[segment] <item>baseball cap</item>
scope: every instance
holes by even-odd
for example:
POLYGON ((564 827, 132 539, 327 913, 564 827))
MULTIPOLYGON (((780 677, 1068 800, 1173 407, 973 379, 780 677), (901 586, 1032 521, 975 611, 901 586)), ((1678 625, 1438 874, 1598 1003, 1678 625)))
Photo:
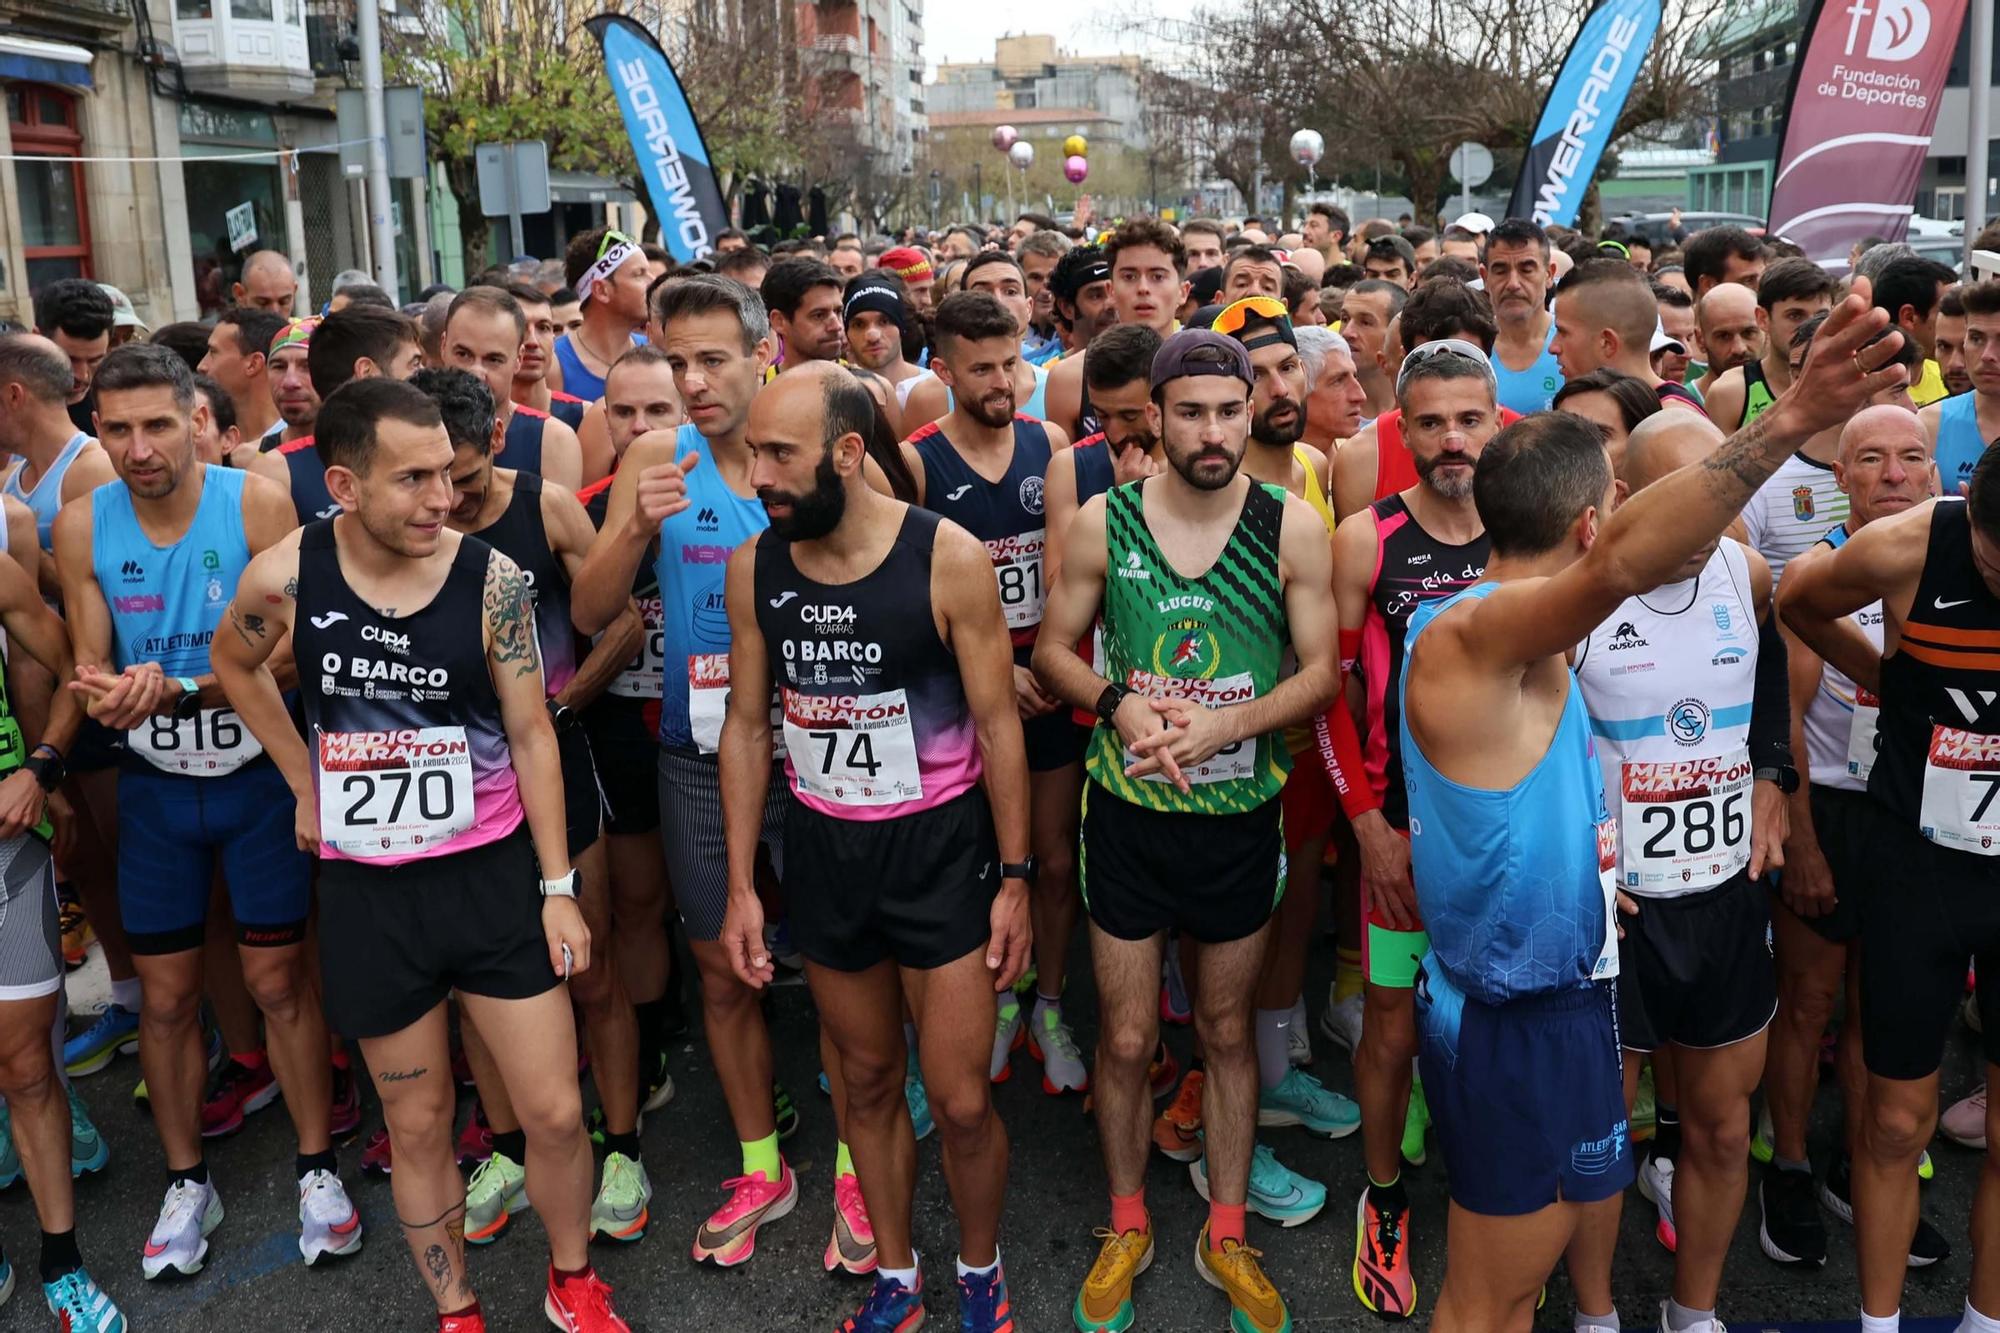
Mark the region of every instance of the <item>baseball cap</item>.
POLYGON ((1247 351, 1239 341, 1204 329, 1183 329, 1169 336, 1161 345, 1153 361, 1149 387, 1155 390, 1171 379, 1199 376, 1234 376, 1247 387, 1254 386, 1255 379, 1247 351))
POLYGON ((1472 211, 1459 216, 1451 225, 1483 236, 1492 231, 1496 224, 1490 216, 1478 211, 1472 211))
POLYGON ((1414 273, 1416 266, 1416 256, 1414 247, 1405 237, 1394 234, 1375 237, 1367 243, 1366 254, 1384 258, 1390 252, 1401 258, 1406 268, 1414 273))
POLYGON ((1649 349, 1649 355, 1670 349, 1684 355, 1688 352, 1684 343, 1667 333, 1662 322, 1656 318, 1656 326, 1649 349))
POLYGON ((98 283, 99 288, 110 299, 114 313, 114 327, 136 329, 142 334, 150 333, 147 326, 140 320, 129 297, 118 288, 106 283, 98 283))
POLYGON ((912 247, 895 247, 883 252, 878 261, 878 266, 893 271, 907 281, 929 281, 933 279, 934 273, 931 263, 920 251, 912 247))
POLYGON ((1189 297, 1199 306, 1217 305, 1223 282, 1225 270, 1221 265, 1197 271, 1189 277, 1189 297))

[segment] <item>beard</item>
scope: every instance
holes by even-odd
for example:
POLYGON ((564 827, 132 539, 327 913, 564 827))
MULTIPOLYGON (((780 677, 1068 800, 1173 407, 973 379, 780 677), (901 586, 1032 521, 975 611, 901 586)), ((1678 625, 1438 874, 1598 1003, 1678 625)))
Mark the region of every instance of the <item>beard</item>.
POLYGON ((1463 500, 1472 496, 1474 481, 1472 460, 1465 455, 1440 453, 1427 459, 1420 457, 1414 459, 1419 479, 1443 499, 1455 501, 1463 500), (1448 463, 1467 464, 1464 472, 1446 472, 1441 469, 1448 463))
POLYGON ((1002 393, 998 393, 979 399, 965 399, 962 404, 967 414, 982 425, 994 429, 1005 428, 1012 423, 1015 413, 1015 397, 1011 388, 1002 393))
POLYGON ((1184 454, 1168 447, 1168 461, 1177 473, 1193 488, 1204 491, 1213 491, 1225 488, 1234 480, 1242 461, 1240 453, 1234 454, 1225 449, 1205 447, 1184 454))
POLYGON ((1302 438, 1306 425, 1305 413, 1299 403, 1287 400, 1272 405, 1253 417, 1250 429, 1250 438, 1263 445, 1277 447, 1289 447, 1302 438), (1271 420, 1272 414, 1287 411, 1291 413, 1290 419, 1281 424, 1274 424, 1271 420))
POLYGON ((838 527, 844 515, 846 492, 828 450, 814 469, 814 490, 801 496, 776 490, 760 493, 760 498, 767 508, 774 503, 788 506, 791 512, 786 517, 768 516, 771 530, 781 539, 788 542, 811 541, 824 537, 838 527))

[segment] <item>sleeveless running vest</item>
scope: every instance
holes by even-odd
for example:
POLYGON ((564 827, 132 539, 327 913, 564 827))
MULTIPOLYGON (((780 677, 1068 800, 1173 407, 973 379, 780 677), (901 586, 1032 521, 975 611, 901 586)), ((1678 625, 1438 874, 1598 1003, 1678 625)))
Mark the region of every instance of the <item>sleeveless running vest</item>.
POLYGON ((1990 443, 1982 434, 1977 419, 1978 392, 1973 392, 1945 399, 1940 406, 1935 455, 1943 495, 1959 496, 1961 486, 1970 482, 1974 469, 1990 443))
POLYGON ((501 451, 494 456, 496 464, 522 472, 540 474, 542 467, 543 428, 550 415, 530 407, 514 404, 505 430, 501 451))
MULTIPOLYGON (((1865 791, 1875 758, 1880 698, 1863 689, 1829 663, 1823 663, 1820 682, 1804 713, 1803 726, 1810 764, 1811 783, 1841 790, 1865 791)), ((1879 653, 1883 642, 1884 611, 1878 600, 1847 617, 1879 653)), ((1850 536, 1844 523, 1822 537, 1822 544, 1837 550, 1850 536)))
POLYGON ((1836 483, 1830 463, 1822 463, 1800 453, 1786 459, 1745 505, 1741 515, 1749 545, 1767 560, 1775 584, 1791 559, 1818 541, 1831 525, 1842 523, 1849 517, 1849 499, 1836 483))
POLYGON ((541 509, 542 478, 535 473, 517 472, 509 505, 491 525, 472 535, 514 560, 521 568, 533 594, 538 645, 542 661, 547 696, 553 698, 575 676, 577 664, 576 636, 570 614, 570 586, 567 570, 551 547, 541 509))
POLYGON ((551 404, 548 414, 563 422, 573 431, 579 431, 588 406, 587 401, 565 392, 551 391, 551 404))
POLYGON ((554 345, 556 358, 561 368, 565 393, 587 401, 603 398, 605 379, 587 367, 574 347, 571 333, 565 333, 557 337, 554 345))
POLYGON ((1966 503, 1948 499, 1934 502, 1925 562, 1897 650, 1882 660, 1878 744, 1868 792, 1901 819, 1914 822, 1928 840, 1943 848, 2000 857, 2000 698, 2000 603, 1982 578, 1972 552, 1970 515, 1966 503))
POLYGON ((766 531, 756 540, 755 610, 782 705, 787 770, 799 802, 829 817, 857 821, 880 821, 935 808, 966 792, 983 771, 974 723, 964 695, 957 659, 938 634, 931 599, 932 558, 939 516, 908 505, 896 540, 877 569, 850 583, 824 586, 802 574, 791 557, 791 544, 766 531))
MULTIPOLYGON (((1430 963, 1459 991, 1486 1004, 1499 1004, 1617 976, 1618 958, 1615 912, 1616 826, 1608 811, 1581 690, 1571 675, 1563 712, 1543 758, 1514 786, 1500 790, 1463 787, 1432 768, 1410 731, 1405 699, 1399 731, 1409 800, 1413 883, 1431 944, 1430 963)), ((1437 617, 1466 598, 1484 598, 1502 585, 1481 583, 1414 610, 1407 635, 1411 649, 1437 617)))
POLYGON ((287 465, 293 502, 300 526, 308 525, 319 519, 334 517, 341 512, 339 504, 332 498, 326 485, 324 465, 314 445, 314 437, 307 436, 279 447, 279 453, 287 465))
POLYGON ((1363 679, 1368 725, 1364 739, 1364 769, 1386 820, 1396 829, 1407 829, 1409 820, 1400 750, 1400 691, 1408 625, 1412 612, 1423 603, 1447 597, 1480 580, 1489 557, 1490 541, 1484 533, 1462 546, 1440 542, 1424 530, 1399 494, 1371 505, 1376 522, 1377 550, 1357 667, 1363 679))
POLYGON ((1738 425, 1738 429, 1749 424, 1775 404, 1776 397, 1765 375, 1760 359, 1754 359, 1743 364, 1744 392, 1744 406, 1738 425))
POLYGON ((1564 382, 1559 362, 1552 349, 1555 326, 1551 316, 1549 330, 1539 354, 1525 369, 1517 371, 1507 367, 1496 351, 1490 360, 1497 379, 1496 397, 1500 405, 1522 415, 1549 409, 1556 392, 1564 382))
POLYGON ((26 504, 35 515, 39 541, 43 551, 52 550, 52 527, 61 505, 63 479, 68 469, 92 438, 80 429, 73 435, 32 488, 24 490, 21 484, 21 475, 27 465, 25 459, 10 471, 1 490, 26 504))
POLYGON ((989 481, 971 468, 935 421, 925 424, 908 438, 921 460, 925 477, 926 508, 959 524, 984 543, 994 569, 1004 616, 1019 665, 1028 665, 1047 595, 1044 561, 1046 538, 1043 486, 1051 455, 1049 438, 1043 422, 1018 413, 1013 422, 1013 451, 1007 470, 998 481, 989 481))
POLYGON ((736 546, 767 529, 769 520, 758 498, 737 496, 724 482, 707 441, 691 422, 678 428, 676 458, 699 452, 703 460, 687 475, 687 508, 662 520, 655 573, 662 604, 662 684, 660 737, 664 746, 713 754, 717 750, 728 689, 729 628, 724 593, 727 560, 736 546))
POLYGON ((486 659, 483 600, 491 548, 477 538, 462 536, 446 578, 428 605, 406 616, 383 616, 350 589, 340 566, 332 519, 307 524, 302 531, 294 639, 315 776, 323 857, 390 866, 461 851, 499 840, 521 824, 523 813, 500 707, 486 659))
MULTIPOLYGON (((1209 707, 1221 707, 1269 694, 1278 680, 1289 635, 1277 562, 1285 489, 1253 482, 1227 542, 1208 570, 1190 579, 1177 572, 1159 549, 1144 519, 1143 484, 1112 488, 1106 504, 1107 576, 1101 611, 1107 677, 1145 696, 1190 698, 1209 707)), ((1192 788, 1185 797, 1164 777, 1129 778, 1124 771, 1131 760, 1116 730, 1100 723, 1094 728, 1084 762, 1091 778, 1116 798, 1152 810, 1200 814, 1244 813, 1260 807, 1278 794, 1291 767, 1281 732, 1269 732, 1224 748, 1204 763, 1182 770, 1192 788)))
POLYGON ((1078 441, 1072 448, 1076 497, 1079 508, 1092 497, 1105 493, 1115 484, 1115 473, 1112 452, 1100 430, 1078 441))
POLYGON ((1724 539, 1697 576, 1628 599, 1581 645, 1575 670, 1589 713, 1608 803, 1618 817, 1620 883, 1629 893, 1669 898, 1713 889, 1734 878, 1750 859, 1752 766, 1748 749, 1758 645, 1758 628, 1744 549, 1724 539))

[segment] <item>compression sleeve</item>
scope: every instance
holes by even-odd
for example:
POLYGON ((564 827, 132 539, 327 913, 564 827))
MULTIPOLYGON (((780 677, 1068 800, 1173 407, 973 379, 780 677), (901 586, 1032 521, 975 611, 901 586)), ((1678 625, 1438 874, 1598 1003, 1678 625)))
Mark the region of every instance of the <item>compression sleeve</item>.
POLYGON ((1343 692, 1339 692, 1323 714, 1314 721, 1314 736, 1321 758, 1334 785, 1344 812, 1351 821, 1363 814, 1380 808, 1381 803, 1366 779, 1363 754, 1357 728, 1343 692))
POLYGON ((1359 627, 1353 629, 1341 628, 1338 632, 1338 653, 1343 677, 1353 674, 1363 642, 1363 629, 1359 627))
POLYGON ((1754 767, 1793 766, 1794 760, 1790 747, 1790 690, 1787 650, 1774 612, 1767 610, 1760 629, 1748 743, 1754 767))

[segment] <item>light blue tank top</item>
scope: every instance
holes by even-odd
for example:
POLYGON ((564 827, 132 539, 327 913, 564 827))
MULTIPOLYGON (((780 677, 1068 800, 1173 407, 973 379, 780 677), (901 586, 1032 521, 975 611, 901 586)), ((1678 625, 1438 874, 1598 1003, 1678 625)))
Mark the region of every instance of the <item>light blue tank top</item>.
POLYGON ((1976 417, 1977 393, 1967 393, 1942 400, 1935 454, 1943 494, 1954 498, 1960 495, 1960 486, 1970 482, 1973 472, 1989 443, 1981 436, 1976 417))
POLYGON ((1525 416, 1549 408, 1556 392, 1564 382, 1559 362, 1552 350, 1554 323, 1551 318, 1549 334, 1539 355, 1526 370, 1516 371, 1508 368, 1497 353, 1490 359, 1497 378, 1497 400, 1499 405, 1525 416))
POLYGON ((24 490, 20 483, 20 476, 25 464, 16 467, 4 482, 4 492, 24 502, 35 514, 40 545, 45 551, 52 550, 52 527, 61 505, 63 479, 67 470, 92 437, 80 431, 72 437, 31 490, 24 490))
POLYGON ((124 482, 108 482, 93 491, 93 567, 111 614, 117 667, 156 660, 168 676, 192 676, 209 672, 211 640, 250 557, 242 520, 242 496, 245 472, 206 465, 201 470, 202 498, 186 534, 172 546, 156 546, 141 529, 124 482))
MULTIPOLYGON (((1033 367, 1036 380, 1035 389, 1026 401, 1016 404, 1016 415, 1032 418, 1037 421, 1047 421, 1045 400, 1049 373, 1045 367, 1037 365, 1033 367)), ((955 410, 955 395, 947 388, 948 411, 955 410)))
MULTIPOLYGON (((1572 674, 1562 717, 1542 760, 1514 787, 1504 790, 1474 789, 1449 780, 1430 765, 1411 732, 1406 700, 1399 729, 1409 807, 1413 880, 1436 966, 1459 992, 1490 1005, 1587 984, 1617 973, 1617 943, 1612 921, 1617 830, 1607 811, 1584 698, 1572 674)), ((1418 607, 1409 620, 1406 663, 1414 658, 1417 639, 1437 617, 1467 598, 1484 598, 1501 586, 1490 581, 1418 607)))
MULTIPOLYGON (((662 521, 656 571, 662 606, 663 629, 660 734, 661 744, 682 749, 696 748, 690 713, 690 691, 695 682, 709 683, 728 652, 731 638, 725 602, 726 564, 733 549, 769 526, 761 500, 735 495, 724 481, 705 438, 691 422, 678 428, 676 457, 698 452, 703 460, 687 477, 688 507, 662 521)), ((713 739, 701 748, 713 750, 713 739)))

